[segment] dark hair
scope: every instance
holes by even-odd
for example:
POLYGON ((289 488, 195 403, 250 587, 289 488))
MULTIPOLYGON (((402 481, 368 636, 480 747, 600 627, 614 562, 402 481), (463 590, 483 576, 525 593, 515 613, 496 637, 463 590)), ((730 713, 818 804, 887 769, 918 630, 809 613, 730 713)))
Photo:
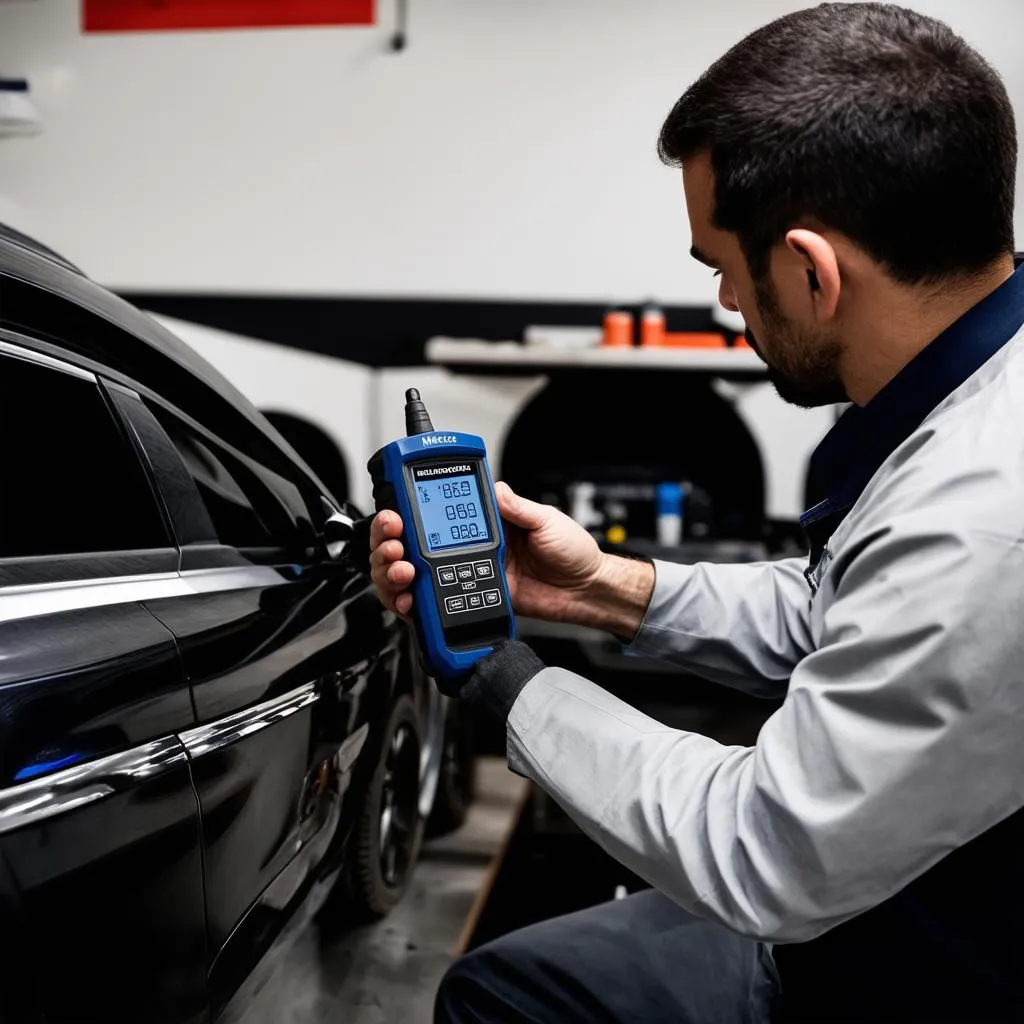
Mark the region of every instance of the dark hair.
POLYGON ((999 74, 944 23, 891 4, 837 2, 787 15, 750 34, 721 57, 678 100, 661 129, 658 148, 664 162, 674 165, 708 148, 715 177, 715 224, 738 235, 755 278, 764 277, 769 251, 798 222, 842 231, 903 284, 939 282, 977 272, 1012 250, 1016 135, 1012 108, 999 74))

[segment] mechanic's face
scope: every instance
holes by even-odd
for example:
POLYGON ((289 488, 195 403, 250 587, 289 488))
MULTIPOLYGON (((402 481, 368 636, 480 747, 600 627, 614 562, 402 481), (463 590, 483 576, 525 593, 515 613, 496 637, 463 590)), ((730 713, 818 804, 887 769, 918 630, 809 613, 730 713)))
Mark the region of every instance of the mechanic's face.
POLYGON ((847 401, 847 396, 838 372, 843 346, 834 325, 824 326, 814 317, 808 299, 810 287, 806 266, 783 244, 772 254, 766 279, 754 281, 737 236, 713 225, 714 179, 709 155, 703 153, 684 162, 683 181, 693 243, 691 253, 701 262, 709 266, 720 279, 719 300, 724 308, 742 313, 747 327, 747 340, 767 364, 770 377, 782 399, 805 408, 847 401))

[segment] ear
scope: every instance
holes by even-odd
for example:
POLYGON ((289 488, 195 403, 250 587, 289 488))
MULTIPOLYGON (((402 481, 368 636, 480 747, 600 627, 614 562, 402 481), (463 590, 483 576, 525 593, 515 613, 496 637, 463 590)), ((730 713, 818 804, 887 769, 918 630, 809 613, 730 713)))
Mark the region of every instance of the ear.
POLYGON ((835 316, 841 288, 841 282, 836 253, 830 242, 822 235, 808 229, 792 229, 785 235, 785 242, 788 248, 801 262, 807 274, 807 284, 816 318, 820 321, 830 320, 835 316))

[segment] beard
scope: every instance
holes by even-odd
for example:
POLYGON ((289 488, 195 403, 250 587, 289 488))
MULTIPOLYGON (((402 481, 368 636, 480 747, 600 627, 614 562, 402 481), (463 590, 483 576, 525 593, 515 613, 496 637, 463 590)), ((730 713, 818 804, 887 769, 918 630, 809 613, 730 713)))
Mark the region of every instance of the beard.
POLYGON ((782 314, 770 285, 758 281, 755 291, 761 317, 764 337, 760 343, 748 326, 745 332, 746 340, 768 367, 768 377, 782 400, 803 408, 811 408, 848 402, 849 398, 839 375, 839 365, 843 346, 834 334, 812 332, 785 318, 782 314), (765 351, 764 338, 768 339, 770 354, 765 351))

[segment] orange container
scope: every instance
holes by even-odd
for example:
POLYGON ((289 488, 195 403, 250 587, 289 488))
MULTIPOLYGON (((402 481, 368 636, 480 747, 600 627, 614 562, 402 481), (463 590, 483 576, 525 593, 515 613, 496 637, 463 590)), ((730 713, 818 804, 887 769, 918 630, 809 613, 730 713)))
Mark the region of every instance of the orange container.
POLYGON ((610 311, 605 315, 603 345, 605 347, 632 347, 634 343, 633 334, 633 318, 631 313, 620 311, 610 311))
POLYGON ((722 334, 710 332, 672 332, 664 334, 663 345, 668 347, 689 348, 725 348, 725 339, 722 334))
POLYGON ((660 346, 664 344, 665 334, 665 318, 661 310, 652 307, 644 310, 641 318, 640 333, 640 344, 645 347, 660 346))

